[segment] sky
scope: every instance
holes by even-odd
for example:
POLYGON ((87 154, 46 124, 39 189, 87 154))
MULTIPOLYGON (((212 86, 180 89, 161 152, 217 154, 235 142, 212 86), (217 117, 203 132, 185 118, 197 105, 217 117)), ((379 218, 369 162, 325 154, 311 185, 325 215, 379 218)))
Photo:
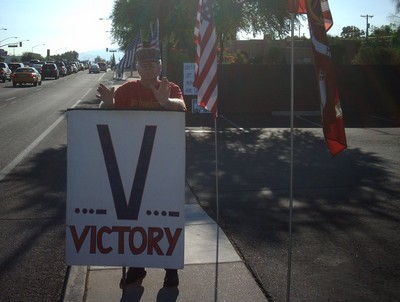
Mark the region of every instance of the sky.
MULTIPOLYGON (((106 48, 117 49, 118 45, 113 44, 110 35, 107 31, 111 31, 111 21, 106 19, 112 14, 114 0, 37 0, 33 1, 21 0, 1 0, 0 29, 5 28, 7 30, 0 30, 0 45, 22 41, 22 47, 12 48, 6 46, 0 47, 12 54, 20 54, 33 51, 45 57, 49 48, 51 54, 59 54, 69 51, 76 51, 80 53, 95 50, 102 50, 106 48)), ((330 0, 329 4, 333 16, 334 24, 329 33, 333 35, 340 35, 343 27, 352 25, 365 30, 367 20, 360 15, 374 15, 368 22, 373 26, 379 26, 391 23, 389 16, 394 13, 395 7, 392 0, 330 0)), ((307 26, 303 26, 300 30, 301 34, 309 35, 307 26)))
POLYGON ((25 52, 31 52, 38 53, 45 57, 49 48, 51 54, 60 54, 69 51, 77 51, 78 53, 109 48, 118 48, 118 46, 112 43, 110 33, 106 32, 111 30, 111 21, 106 19, 111 15, 113 7, 114 0, 37 0, 33 1, 21 0, 0 0, 0 5, 2 13, 0 15, 0 29, 5 28, 8 30, 0 30, 0 41, 7 39, 0 43, 0 45, 22 41, 22 46, 14 49, 7 46, 0 47, 12 54, 15 50, 16 55, 25 52), (12 38, 8 39, 9 37, 17 37, 17 39, 12 38))
MULTIPOLYGON (((361 17, 361 15, 374 16, 368 20, 371 26, 379 27, 383 25, 388 25, 394 21, 389 17, 395 13, 395 6, 393 0, 329 0, 329 5, 333 19, 333 27, 330 29, 329 34, 335 36, 340 36, 343 27, 348 26, 355 26, 362 30, 366 31, 366 18, 361 17)), ((303 32, 308 31, 308 27, 303 27, 301 30, 303 36, 303 32)))

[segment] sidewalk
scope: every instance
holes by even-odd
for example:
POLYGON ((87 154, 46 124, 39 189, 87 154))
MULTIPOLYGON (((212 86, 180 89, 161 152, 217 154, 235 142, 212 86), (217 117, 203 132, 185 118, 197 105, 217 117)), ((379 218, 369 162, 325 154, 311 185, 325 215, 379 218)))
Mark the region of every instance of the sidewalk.
POLYGON ((125 71, 120 75, 118 75, 115 71, 114 74, 114 80, 117 85, 119 81, 120 82, 125 81, 129 79, 139 79, 140 77, 137 71, 138 70, 133 70, 135 71, 125 71))
POLYGON ((141 284, 132 284, 127 287, 124 295, 118 285, 122 275, 122 269, 114 267, 92 267, 72 266, 68 280, 64 302, 107 302, 118 301, 122 302, 147 301, 157 301, 161 302, 172 301, 198 302, 217 301, 267 301, 265 296, 221 229, 219 228, 219 234, 218 265, 216 260, 217 224, 204 211, 198 204, 195 198, 186 185, 185 224, 185 269, 179 270, 180 284, 178 288, 163 288, 164 269, 147 269, 147 275, 141 284))

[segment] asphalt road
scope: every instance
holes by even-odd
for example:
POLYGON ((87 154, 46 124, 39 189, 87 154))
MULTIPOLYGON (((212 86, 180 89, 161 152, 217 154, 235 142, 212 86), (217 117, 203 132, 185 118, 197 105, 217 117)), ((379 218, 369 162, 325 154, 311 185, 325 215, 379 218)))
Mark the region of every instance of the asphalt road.
POLYGON ((76 105, 81 106, 96 100, 95 92, 100 80, 107 84, 113 73, 91 74, 83 71, 58 80, 45 80, 41 86, 33 87, 28 86, 13 88, 11 82, 0 83, 0 148, 1 152, 0 165, 0 301, 60 301, 67 272, 67 267, 64 260, 66 183, 66 109, 76 105))
MULTIPOLYGON (((289 291, 291 301, 397 301, 400 296, 400 259, 400 236, 398 231, 400 224, 400 135, 399 120, 372 116, 366 121, 369 127, 347 129, 349 148, 332 160, 322 136, 322 130, 314 125, 319 123, 319 118, 302 116, 294 118, 296 127, 294 138, 292 244, 290 267, 290 292, 288 288, 289 252, 290 149, 290 131, 286 128, 270 128, 290 123, 286 118, 278 117, 255 121, 231 117, 221 118, 217 137, 218 179, 218 200, 216 196, 215 163, 215 133, 206 129, 192 128, 187 130, 187 158, 186 177, 189 185, 200 203, 220 224, 254 275, 270 301, 286 301, 289 291), (255 123, 264 128, 246 128, 255 123), (232 125, 245 126, 240 130, 232 125), (219 215, 217 219, 217 199, 219 215)), ((360 122, 353 117, 348 117, 348 123, 355 125, 360 122)))
MULTIPOLYGON (((345 115, 349 148, 333 159, 329 155, 319 127, 319 118, 303 116, 295 118, 293 201, 293 244, 291 268, 291 301, 396 301, 400 295, 399 224, 400 124, 398 118, 371 116, 362 120, 345 115)), ((80 107, 96 107, 95 91, 99 81, 111 86, 111 74, 90 75, 86 73, 79 73, 69 78, 46 81, 41 87, 11 88, 10 83, 0 84, 0 176, 0 301, 57 301, 61 299, 67 270, 64 260, 66 173, 66 129, 65 110, 76 104, 80 107)), ((218 221, 257 280, 270 301, 285 301, 287 292, 290 152, 290 138, 288 117, 261 118, 224 116, 218 119, 217 153, 218 161, 218 199, 215 188, 215 139, 213 127, 195 127, 203 124, 188 117, 186 164, 186 180, 201 205, 218 221), (219 204, 219 217, 216 216, 216 199, 219 204)))

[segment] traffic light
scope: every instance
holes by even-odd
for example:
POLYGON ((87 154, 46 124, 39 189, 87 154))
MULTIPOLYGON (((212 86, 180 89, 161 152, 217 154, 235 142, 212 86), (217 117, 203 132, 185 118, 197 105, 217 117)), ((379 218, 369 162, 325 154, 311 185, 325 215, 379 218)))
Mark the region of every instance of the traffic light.
POLYGON ((22 41, 19 42, 19 47, 22 47, 22 41))
POLYGON ((108 48, 106 48, 106 52, 108 52, 108 48))

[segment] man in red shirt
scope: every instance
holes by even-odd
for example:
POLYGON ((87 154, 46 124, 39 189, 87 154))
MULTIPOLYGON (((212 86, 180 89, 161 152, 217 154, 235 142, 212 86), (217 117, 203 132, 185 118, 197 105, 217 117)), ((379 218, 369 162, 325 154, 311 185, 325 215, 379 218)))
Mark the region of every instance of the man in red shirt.
POLYGON ((186 110, 181 90, 177 84, 168 81, 165 77, 161 80, 158 79, 161 72, 160 50, 152 48, 143 48, 136 51, 137 65, 137 69, 140 76, 140 80, 127 82, 114 91, 114 87, 110 89, 101 83, 97 89, 98 94, 97 96, 101 101, 99 108, 135 109, 148 109, 171 110, 186 110))
MULTIPOLYGON (((143 48, 136 51, 137 69, 140 76, 140 80, 126 82, 116 90, 113 86, 111 90, 101 83, 97 90, 98 94, 97 97, 101 100, 99 108, 132 109, 161 110, 177 110, 186 111, 186 108, 181 90, 177 84, 168 81, 165 77, 161 80, 158 79, 162 69, 160 51, 154 48, 143 48)), ((125 284, 129 284, 141 280, 146 276, 146 272, 145 268, 139 267, 130 267, 127 273, 125 284)), ((165 287, 175 287, 179 285, 179 277, 176 269, 166 269, 164 284, 165 287)), ((120 287, 122 288, 123 284, 121 279, 120 287)))

